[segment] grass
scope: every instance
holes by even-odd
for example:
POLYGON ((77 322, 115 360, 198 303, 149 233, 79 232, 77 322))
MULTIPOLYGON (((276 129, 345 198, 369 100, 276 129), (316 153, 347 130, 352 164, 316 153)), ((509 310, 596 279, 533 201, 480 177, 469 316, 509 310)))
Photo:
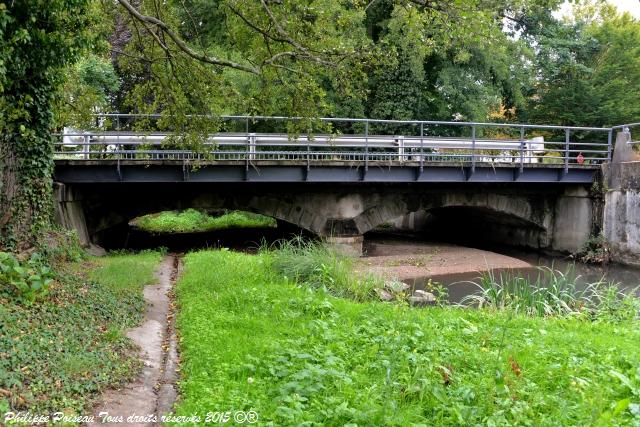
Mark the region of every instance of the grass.
POLYGON ((161 258, 160 252, 145 252, 140 254, 121 254, 86 260, 61 268, 47 295, 30 306, 25 306, 9 299, 0 300, 0 415, 8 411, 29 411, 36 414, 48 414, 55 411, 63 411, 68 414, 84 414, 98 391, 115 386, 132 377, 137 370, 139 362, 132 351, 131 342, 123 334, 124 329, 135 326, 142 318, 144 303, 141 290, 143 285, 154 282, 153 273, 161 258))
POLYGON ((479 292, 465 297, 461 303, 496 310, 507 310, 528 315, 543 316, 574 316, 618 322, 636 319, 640 313, 640 300, 631 293, 621 293, 617 284, 600 281, 581 286, 577 285, 579 278, 571 266, 565 273, 546 267, 538 267, 538 274, 535 279, 515 275, 511 272, 501 273, 497 277, 493 271, 483 273, 478 282, 479 292))
POLYGON ((177 233, 202 232, 235 228, 273 228, 277 227, 277 223, 274 218, 252 213, 240 211, 234 211, 226 212, 220 216, 213 216, 195 209, 188 209, 182 212, 176 211, 167 211, 156 214, 147 215, 140 217, 135 221, 135 225, 143 230, 155 233, 177 233))
POLYGON ((374 301, 359 302, 334 296, 322 286, 311 287, 297 282, 294 275, 283 276, 278 254, 266 251, 253 255, 223 251, 202 251, 185 256, 185 271, 176 291, 180 308, 177 319, 181 351, 181 397, 177 406, 177 415, 205 415, 208 411, 253 410, 258 413, 260 425, 399 425, 493 425, 497 426, 628 425, 640 422, 640 352, 640 331, 634 322, 609 323, 562 317, 528 317, 509 311, 474 310, 457 307, 435 307, 420 309, 374 301))
POLYGON ((323 288, 338 296, 348 297, 355 300, 362 301, 375 297, 374 289, 383 287, 381 279, 366 274, 354 275, 353 270, 354 258, 343 255, 333 250, 328 245, 298 237, 290 240, 284 240, 277 242, 272 248, 262 247, 262 251, 269 251, 273 261, 272 265, 274 269, 286 278, 318 288, 323 288))

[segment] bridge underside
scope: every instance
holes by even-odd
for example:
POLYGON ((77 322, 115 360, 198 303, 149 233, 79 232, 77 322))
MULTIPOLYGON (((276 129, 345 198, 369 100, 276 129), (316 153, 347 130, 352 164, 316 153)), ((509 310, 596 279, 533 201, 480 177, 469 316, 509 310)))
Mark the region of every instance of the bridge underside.
POLYGON ((500 182, 421 182, 385 181, 348 182, 345 178, 338 186, 336 180, 316 182, 238 180, 234 181, 159 178, 167 171, 151 171, 137 170, 139 178, 122 179, 91 177, 86 169, 75 176, 68 176, 58 165, 56 171, 56 194, 59 222, 78 231, 82 241, 100 244, 105 236, 113 236, 112 230, 125 227, 131 219, 144 214, 192 207, 205 210, 236 209, 260 213, 297 226, 319 236, 348 238, 357 237, 407 214, 421 211, 449 219, 445 224, 452 230, 464 226, 468 233, 475 233, 478 239, 532 248, 574 252, 581 247, 593 231, 594 205, 588 191, 592 181, 575 183, 564 181, 554 184, 518 181, 500 182))
POLYGON ((405 162, 401 163, 371 162, 365 167, 360 163, 353 165, 343 162, 325 162, 320 165, 315 164, 269 161, 247 163, 229 162, 201 163, 170 160, 162 161, 70 160, 56 160, 54 176, 55 181, 67 184, 126 183, 164 183, 175 182, 228 183, 237 182, 294 183, 298 182, 325 183, 337 182, 346 183, 368 182, 375 183, 464 183, 537 183, 592 184, 600 171, 597 166, 565 169, 561 164, 525 164, 521 166, 512 164, 478 164, 474 167, 460 163, 431 163, 405 162))

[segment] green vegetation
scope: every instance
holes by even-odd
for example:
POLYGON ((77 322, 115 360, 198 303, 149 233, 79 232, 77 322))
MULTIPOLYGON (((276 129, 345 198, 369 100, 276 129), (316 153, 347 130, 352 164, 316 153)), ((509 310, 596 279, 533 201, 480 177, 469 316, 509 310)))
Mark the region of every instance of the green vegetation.
POLYGON ((274 218, 252 213, 240 211, 236 211, 226 212, 219 216, 213 216, 195 209, 188 209, 182 212, 174 211, 167 211, 156 214, 149 214, 136 219, 135 225, 143 230, 156 233, 176 233, 201 232, 234 228, 273 228, 277 227, 277 223, 274 218))
POLYGON ((27 304, 32 304, 36 298, 45 294, 53 280, 53 274, 50 268, 44 264, 38 254, 33 254, 27 262, 21 263, 12 253, 0 252, 0 286, 0 295, 14 299, 19 302, 27 304))
POLYGON ((444 307, 420 309, 374 301, 359 302, 338 298, 323 290, 284 277, 275 269, 282 257, 266 251, 254 256, 226 251, 203 251, 185 256, 185 272, 176 289, 180 307, 177 322, 181 338, 181 397, 176 412, 181 415, 201 414, 226 408, 257 411, 261 424, 272 425, 629 425, 640 421, 640 355, 637 351, 640 334, 637 323, 627 321, 616 324, 565 317, 528 317, 509 311, 494 311, 444 307))
POLYGON ((328 246, 314 241, 306 241, 300 237, 290 240, 278 242, 270 253, 273 259, 272 267, 286 278, 318 288, 323 288, 338 296, 348 297, 360 301, 364 301, 370 299, 376 295, 374 290, 383 286, 382 281, 374 276, 363 274, 353 274, 353 259, 337 253, 328 246))
POLYGON ((604 236, 601 234, 596 236, 591 236, 576 255, 577 259, 585 263, 602 264, 606 264, 611 260, 611 255, 609 245, 604 236))
MULTIPOLYGON (((0 292, 0 414, 10 410, 44 414, 56 411, 83 414, 99 390, 117 385, 130 378, 137 370, 139 362, 128 339, 123 334, 124 329, 135 326, 141 319, 144 303, 141 290, 143 285, 153 283, 153 273, 161 258, 160 252, 144 252, 139 254, 118 254, 79 262, 58 268, 54 279, 48 287, 47 297, 37 299, 28 307, 18 300, 0 292)), ((7 285, 2 283, 3 292, 7 285)))
POLYGON ((577 285, 578 279, 573 268, 563 272, 546 267, 538 267, 539 272, 535 279, 520 276, 511 272, 496 274, 492 271, 483 273, 477 284, 480 290, 478 294, 469 295, 463 299, 461 303, 494 310, 506 310, 521 314, 540 316, 572 316, 614 322, 633 321, 640 315, 640 300, 631 293, 621 293, 615 283, 596 282, 582 286, 577 285))
POLYGON ((90 43, 91 36, 97 34, 92 29, 94 16, 90 11, 90 0, 29 0, 17 2, 0 2, 0 38, 2 45, 0 52, 0 213, 0 249, 19 251, 35 245, 50 225, 52 205, 53 140, 52 135, 54 94, 61 82, 65 67, 72 64, 90 43))

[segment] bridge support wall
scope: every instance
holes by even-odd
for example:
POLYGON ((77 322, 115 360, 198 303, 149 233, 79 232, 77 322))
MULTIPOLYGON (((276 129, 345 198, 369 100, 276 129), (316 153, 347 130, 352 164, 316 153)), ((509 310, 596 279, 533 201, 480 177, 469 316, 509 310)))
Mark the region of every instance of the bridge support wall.
POLYGON ((630 132, 621 132, 617 134, 614 159, 605 169, 605 174, 607 186, 605 193, 604 226, 604 236, 610 248, 613 261, 627 264, 640 266, 640 154, 631 147, 634 147, 626 142, 631 140, 630 132))
POLYGON ((54 183, 54 219, 58 224, 67 229, 76 231, 79 241, 83 247, 88 247, 91 243, 89 232, 88 232, 81 199, 73 190, 72 188, 61 183, 54 183))

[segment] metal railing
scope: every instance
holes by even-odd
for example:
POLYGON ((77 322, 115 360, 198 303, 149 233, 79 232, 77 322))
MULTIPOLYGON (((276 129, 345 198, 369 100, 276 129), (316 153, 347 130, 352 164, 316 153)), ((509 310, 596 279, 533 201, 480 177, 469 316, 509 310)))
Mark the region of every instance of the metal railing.
POLYGON ((395 164, 414 163, 422 169, 425 164, 449 162, 475 167, 482 164, 509 164, 519 166, 548 163, 560 165, 565 169, 595 165, 611 159, 613 128, 580 127, 500 123, 322 118, 311 121, 310 127, 317 123, 320 133, 310 129, 305 133, 286 132, 286 125, 303 123, 304 118, 252 116, 224 116, 211 119, 219 121, 220 131, 201 140, 197 149, 187 149, 176 140, 177 133, 162 131, 152 121, 160 119, 160 115, 105 114, 96 116, 96 124, 92 130, 77 130, 65 128, 63 132, 56 135, 55 158, 74 160, 203 160, 253 163, 269 161, 302 162, 308 165, 335 162, 362 165, 366 168, 371 164, 395 164))
MULTIPOLYGON (((640 122, 635 122, 637 123, 632 123, 620 125, 612 127, 612 129, 624 132, 628 132, 632 136, 631 129, 635 127, 640 127, 640 122)), ((636 141, 634 141, 630 138, 628 142, 626 143, 631 144, 640 144, 640 140, 636 141)))

